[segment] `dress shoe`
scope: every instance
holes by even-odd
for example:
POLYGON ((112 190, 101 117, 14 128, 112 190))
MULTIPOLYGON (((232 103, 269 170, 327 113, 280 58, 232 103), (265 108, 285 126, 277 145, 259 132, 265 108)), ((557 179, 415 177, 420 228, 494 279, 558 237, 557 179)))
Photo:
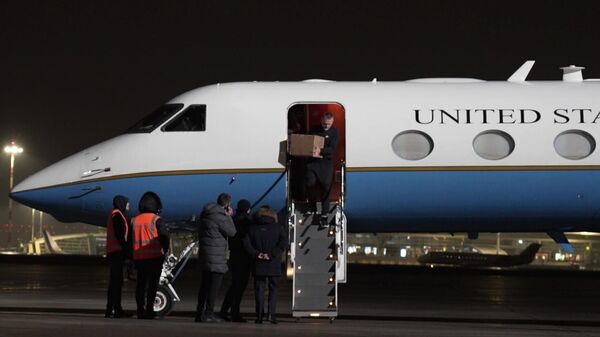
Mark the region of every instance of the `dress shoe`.
POLYGON ((146 310, 143 315, 144 320, 145 319, 149 319, 150 320, 155 319, 156 315, 156 313, 152 310, 153 311, 146 310))
POLYGON ((115 311, 113 317, 116 318, 127 318, 132 316, 132 314, 128 312, 126 312, 121 309, 115 309, 115 311))
POLYGON ((213 313, 209 314, 207 314, 205 320, 202 322, 213 323, 222 323, 224 320, 218 316, 213 313))
POLYGON ((203 314, 199 313, 197 313, 195 317, 194 321, 199 323, 201 322, 205 322, 205 316, 203 314))
POLYGON ((241 316, 232 316, 231 320, 232 322, 245 323, 248 321, 241 316))

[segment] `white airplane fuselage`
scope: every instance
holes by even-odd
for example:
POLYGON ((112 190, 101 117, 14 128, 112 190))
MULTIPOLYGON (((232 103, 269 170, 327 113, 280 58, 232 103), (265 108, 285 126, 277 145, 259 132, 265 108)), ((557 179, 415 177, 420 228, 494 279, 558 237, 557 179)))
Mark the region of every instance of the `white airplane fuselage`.
MULTIPOLYGON (((103 226, 116 194, 128 195, 134 208, 145 191, 155 191, 163 201, 163 218, 178 220, 199 214, 203 204, 213 201, 220 192, 230 193, 235 200, 243 198, 255 202, 285 170, 278 160, 279 142, 288 137, 287 111, 295 103, 339 103, 345 110, 345 120, 333 123, 345 123, 345 211, 350 232, 508 232, 596 230, 600 229, 600 154, 592 148, 590 154, 579 159, 566 159, 554 147, 557 136, 566 131, 582 131, 596 138, 600 124, 600 81, 570 83, 558 81, 513 83, 470 80, 431 80, 397 82, 308 82, 233 83, 207 86, 180 95, 168 103, 184 104, 180 111, 193 104, 206 105, 206 131, 164 132, 160 126, 149 133, 126 133, 91 147, 60 161, 24 180, 12 190, 11 197, 24 204, 51 214, 61 221, 78 221, 103 226), (423 159, 405 160, 395 153, 391 143, 399 133, 411 130, 423 132, 431 138, 434 147, 423 159), (494 160, 482 158, 474 149, 474 138, 489 130, 503 131, 514 139, 514 150, 505 158, 494 160)), ((286 205, 286 180, 282 178, 261 202, 282 210, 286 205)), ((163 124, 177 118, 177 113, 163 124)))

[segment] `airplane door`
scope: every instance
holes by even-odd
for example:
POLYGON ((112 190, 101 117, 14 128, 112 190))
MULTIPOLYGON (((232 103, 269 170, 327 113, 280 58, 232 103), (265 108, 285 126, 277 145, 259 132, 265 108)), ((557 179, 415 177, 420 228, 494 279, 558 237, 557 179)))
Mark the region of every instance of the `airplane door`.
MULTIPOLYGON (((307 134, 320 127, 321 121, 321 117, 327 112, 333 114, 334 118, 334 122, 333 127, 337 128, 339 140, 332 157, 333 165, 333 177, 330 192, 330 202, 335 203, 342 207, 344 188, 345 160, 346 148, 345 108, 339 103, 295 103, 288 110, 288 135, 293 134, 307 134)), ((288 193, 290 202, 307 202, 306 190, 304 186, 304 176, 306 172, 306 168, 307 158, 299 157, 290 157, 288 160, 288 193)), ((322 193, 319 189, 318 194, 322 193)))
MULTIPOLYGON (((309 203, 305 178, 310 157, 296 156, 289 156, 287 162, 288 176, 287 193, 290 234, 290 264, 288 268, 291 272, 293 279, 292 317, 328 317, 332 319, 338 315, 338 283, 346 283, 346 218, 344 214, 345 170, 345 109, 340 103, 316 103, 295 103, 288 110, 288 134, 308 134, 322 131, 321 122, 322 116, 328 112, 334 115, 333 127, 338 130, 338 142, 332 154, 332 182, 329 191, 324 191, 322 186, 318 185, 316 201, 322 200, 323 193, 329 192, 330 209, 326 210, 317 202, 317 215, 309 203)), ((320 166, 316 175, 323 174, 323 166, 320 166)))

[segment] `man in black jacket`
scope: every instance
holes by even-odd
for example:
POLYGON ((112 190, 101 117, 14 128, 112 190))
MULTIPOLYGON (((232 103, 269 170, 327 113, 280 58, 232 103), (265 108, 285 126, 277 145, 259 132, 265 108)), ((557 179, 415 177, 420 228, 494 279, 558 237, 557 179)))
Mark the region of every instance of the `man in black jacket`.
POLYGON ((200 219, 199 234, 199 262, 202 269, 202 279, 198 297, 197 311, 195 319, 196 322, 222 322, 222 319, 215 315, 213 311, 214 303, 224 275, 228 271, 227 260, 228 243, 227 238, 232 237, 236 234, 235 226, 231 217, 232 211, 230 206, 231 198, 230 194, 223 193, 218 196, 217 203, 210 203, 204 206, 200 219))
POLYGON ((324 147, 320 149, 316 148, 312 157, 308 159, 305 178, 305 182, 307 189, 308 198, 312 213, 317 213, 316 198, 316 184, 319 183, 321 190, 321 195, 322 209, 321 220, 326 222, 327 216, 330 211, 329 198, 333 175, 333 155, 338 143, 338 130, 333 126, 334 120, 333 114, 326 112, 321 119, 321 127, 311 132, 311 134, 318 135, 324 137, 324 147))
POLYGON ((247 234, 248 230, 252 223, 250 216, 250 201, 243 199, 238 202, 235 216, 233 218, 236 229, 236 233, 234 237, 229 238, 229 247, 230 251, 229 268, 231 271, 232 283, 226 294, 225 298, 221 307, 221 317, 226 318, 228 312, 231 308, 231 321, 236 322, 247 322, 240 314, 240 305, 242 297, 247 285, 253 262, 252 258, 245 250, 243 246, 243 239, 247 234))

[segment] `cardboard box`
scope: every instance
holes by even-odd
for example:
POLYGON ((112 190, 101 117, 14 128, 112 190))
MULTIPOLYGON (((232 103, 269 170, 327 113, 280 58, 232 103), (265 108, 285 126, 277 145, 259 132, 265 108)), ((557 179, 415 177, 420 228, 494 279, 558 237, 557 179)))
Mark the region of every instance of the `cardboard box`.
POLYGON ((312 157, 313 151, 315 147, 322 148, 324 147, 324 138, 316 135, 294 134, 289 135, 289 154, 293 156, 312 157))
POLYGON ((288 149, 287 140, 286 140, 279 142, 279 150, 278 161, 283 167, 287 166, 287 155, 288 149))

